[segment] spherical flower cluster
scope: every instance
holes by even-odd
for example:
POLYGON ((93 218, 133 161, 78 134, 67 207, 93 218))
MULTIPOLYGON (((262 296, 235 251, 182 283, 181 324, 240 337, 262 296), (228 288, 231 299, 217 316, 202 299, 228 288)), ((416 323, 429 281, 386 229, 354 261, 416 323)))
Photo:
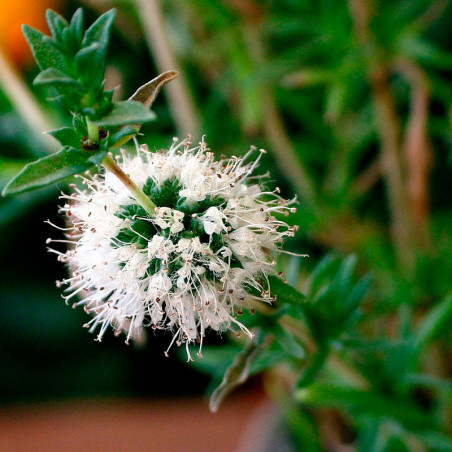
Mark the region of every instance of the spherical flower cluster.
POLYGON ((253 335, 237 318, 249 301, 272 302, 268 277, 275 273, 274 252, 279 252, 284 237, 292 236, 296 228, 274 217, 275 212, 284 214, 296 210, 291 205, 296 200, 286 201, 279 196, 279 189, 267 192, 262 185, 263 176, 252 175, 262 154, 251 165, 245 162, 256 149, 251 149, 244 157, 216 160, 203 141, 193 148, 188 140, 175 140, 168 151, 150 152, 145 145, 139 148, 136 155, 128 157, 124 152, 117 163, 157 206, 152 216, 140 206, 121 181, 111 173, 82 177, 83 188, 73 187, 74 193, 62 196, 66 203, 61 210, 67 216, 69 249, 64 253, 53 250, 69 267, 71 276, 60 283, 66 285, 66 303, 78 296, 80 300, 73 306, 82 305, 93 317, 85 326, 97 332, 99 341, 110 324, 118 335, 124 332, 127 340, 140 338, 143 327, 149 326, 153 329, 169 329, 174 332, 172 343, 186 344, 189 358, 188 344, 198 342, 200 357, 203 338, 208 327, 218 331, 232 330, 253 335))

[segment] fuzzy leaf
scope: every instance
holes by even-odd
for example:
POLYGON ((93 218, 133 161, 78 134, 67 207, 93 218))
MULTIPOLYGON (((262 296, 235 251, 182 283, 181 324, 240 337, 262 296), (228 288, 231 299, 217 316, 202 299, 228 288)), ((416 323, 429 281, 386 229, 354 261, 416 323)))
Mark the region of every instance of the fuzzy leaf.
POLYGON ((64 127, 59 129, 47 132, 47 133, 59 141, 61 145, 75 148, 79 148, 81 143, 81 136, 72 128, 64 127))
POLYGON ((79 86, 78 82, 69 76, 57 69, 51 67, 46 69, 38 74, 34 79, 33 84, 37 86, 46 85, 72 85, 79 86))
POLYGON ((78 8, 72 17, 69 27, 71 33, 78 45, 81 46, 83 38, 84 13, 83 8, 78 8))
POLYGON ((2 195, 7 196, 24 192, 45 186, 70 176, 80 173, 101 162, 107 152, 100 152, 94 153, 66 146, 58 152, 26 165, 18 175, 11 180, 3 190, 2 195))
POLYGON ((145 106, 138 102, 134 101, 125 101, 121 102, 117 102, 113 103, 113 109, 105 116, 97 120, 92 120, 92 123, 98 126, 103 126, 107 127, 112 126, 120 126, 130 124, 139 124, 151 121, 155 119, 155 114, 147 109, 145 106))
POLYGON ((41 70, 44 70, 51 67, 59 70, 66 73, 66 66, 63 55, 51 44, 44 34, 37 30, 26 25, 22 25, 22 31, 41 70))
POLYGON ((116 13, 116 9, 111 9, 99 17, 91 26, 86 32, 82 43, 83 47, 87 47, 94 43, 99 43, 105 46, 108 45, 110 35, 112 26, 115 18, 116 13))
POLYGON ((47 9, 46 14, 46 18, 49 29, 54 37, 58 40, 61 40, 63 31, 69 25, 67 21, 61 16, 57 13, 51 9, 47 9))
POLYGON ((83 82, 90 86, 95 88, 101 85, 104 77, 104 70, 106 53, 107 47, 98 43, 94 43, 89 46, 83 48, 75 55, 75 62, 78 73, 83 82))

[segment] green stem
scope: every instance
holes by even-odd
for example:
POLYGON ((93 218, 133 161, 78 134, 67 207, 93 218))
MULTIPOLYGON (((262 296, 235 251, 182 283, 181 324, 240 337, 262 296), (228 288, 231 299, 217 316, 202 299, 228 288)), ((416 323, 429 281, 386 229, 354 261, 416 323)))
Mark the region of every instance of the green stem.
POLYGON ((156 206, 149 197, 145 194, 141 188, 137 186, 123 170, 117 165, 109 153, 103 160, 102 164, 105 168, 114 174, 125 186, 130 192, 137 202, 152 216, 155 214, 155 210, 156 206))
MULTIPOLYGON (((114 174, 124 185, 130 192, 137 202, 152 216, 154 215, 156 206, 148 196, 143 191, 140 187, 133 182, 130 178, 114 161, 110 154, 107 154, 101 163, 106 169, 114 174)), ((86 117, 88 136, 91 141, 98 142, 99 140, 99 127, 95 125, 86 117)))
POLYGON ((95 125, 87 118, 86 119, 88 134, 89 139, 95 142, 99 141, 99 127, 95 125))

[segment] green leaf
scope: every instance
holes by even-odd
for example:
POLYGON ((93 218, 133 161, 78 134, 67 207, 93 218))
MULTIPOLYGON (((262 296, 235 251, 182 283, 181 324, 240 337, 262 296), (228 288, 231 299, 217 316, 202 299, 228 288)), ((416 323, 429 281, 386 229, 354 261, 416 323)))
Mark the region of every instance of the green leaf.
POLYGON ((371 275, 367 274, 361 278, 358 282, 352 289, 345 301, 345 305, 348 307, 349 313, 356 310, 362 300, 368 291, 371 283, 371 275))
POLYGON ((432 425, 432 421, 431 417, 416 406, 413 402, 408 399, 397 400, 393 398, 376 392, 357 390, 349 387, 335 386, 331 384, 320 384, 316 383, 295 392, 295 398, 300 402, 315 406, 332 407, 342 409, 347 409, 377 417, 391 417, 397 420, 406 426, 413 429, 420 427, 427 429, 432 425))
POLYGON ((104 71, 106 52, 106 47, 98 43, 94 43, 87 47, 82 48, 75 56, 75 61, 77 72, 81 80, 87 85, 96 88, 101 85, 104 77, 104 71))
POLYGON ((450 330, 450 328, 452 317, 452 293, 443 299, 440 303, 432 308, 424 318, 417 331, 414 341, 414 348, 418 354, 423 348, 434 340, 444 332, 444 330, 450 330))
POLYGON ((116 13, 116 9, 112 9, 100 16, 91 26, 86 32, 82 43, 83 47, 87 47, 94 43, 100 43, 106 46, 108 44, 112 26, 115 18, 116 13))
POLYGON ((210 399, 209 406, 211 412, 217 412, 220 404, 230 392, 246 381, 249 375, 251 366, 252 363, 259 353, 263 346, 261 334, 248 342, 240 353, 236 355, 235 359, 225 372, 222 382, 213 393, 210 399))
POLYGON ((452 437, 439 432, 425 431, 423 432, 418 432, 418 436, 423 440, 426 445, 434 450, 439 451, 450 452, 452 449, 452 437))
POLYGON ((332 276, 336 270, 339 264, 339 259, 331 255, 326 255, 315 268, 312 272, 310 276, 309 289, 307 294, 309 298, 310 297, 317 293, 324 284, 326 280, 332 276))
POLYGON ((72 17, 69 27, 71 33, 78 46, 82 45, 83 36, 84 14, 83 8, 78 8, 72 17))
POLYGON ((138 126, 130 125, 123 127, 118 131, 110 136, 108 140, 108 147, 111 148, 117 147, 122 145, 138 133, 139 129, 138 126))
POLYGON ((291 286, 287 284, 282 281, 277 277, 271 276, 273 277, 269 277, 269 281, 272 295, 277 295, 277 302, 282 304, 285 303, 299 305, 307 298, 304 295, 291 286))
POLYGON ((357 284, 353 281, 357 261, 356 257, 352 255, 343 260, 328 256, 321 261, 312 272, 307 302, 300 305, 304 316, 314 336, 320 341, 329 340, 339 337, 356 319, 359 313, 359 305, 369 286, 369 276, 365 276, 357 284))
POLYGON ((22 31, 24 35, 41 70, 44 70, 51 67, 59 70, 63 72, 67 72, 66 64, 63 55, 51 44, 44 34, 37 30, 26 25, 22 25, 22 31))
POLYGON ((3 197, 24 192, 45 186, 70 176, 80 173, 101 162, 107 152, 101 152, 93 153, 66 146, 58 152, 26 165, 18 175, 9 182, 2 192, 3 197))
POLYGON ((64 127, 59 129, 47 132, 50 135, 59 141, 61 145, 70 147, 75 148, 80 148, 81 142, 81 136, 72 128, 64 127))
POLYGON ((338 283, 339 292, 342 297, 346 296, 352 286, 352 282, 353 278, 356 268, 357 263, 357 259, 356 255, 350 255, 344 259, 336 276, 335 279, 338 283))
POLYGON ((33 84, 37 86, 54 85, 69 85, 80 86, 78 82, 66 74, 57 69, 51 67, 51 68, 46 69, 39 73, 34 79, 33 84))
POLYGON ((282 412, 285 422, 289 428, 292 435, 292 438, 296 444, 296 450, 306 452, 320 452, 325 449, 321 446, 321 442, 318 431, 312 416, 310 416, 308 411, 301 408, 289 397, 283 398, 280 394, 278 402, 278 409, 282 412))
POLYGON ((155 119, 155 114, 147 109, 144 105, 136 101, 132 101, 117 102, 113 103, 113 109, 105 116, 96 120, 92 120, 92 123, 98 126, 103 126, 107 127, 114 126, 120 126, 130 124, 139 124, 151 121, 155 119))
POLYGON ((304 348, 302 344, 298 342, 294 336, 290 332, 283 328, 278 324, 274 324, 271 330, 272 334, 275 336, 275 340, 279 343, 283 350, 289 355, 300 360, 306 359, 306 353, 304 348))
POLYGON ((63 31, 69 25, 67 21, 61 16, 57 13, 51 9, 47 9, 46 14, 46 18, 49 29, 51 32, 53 37, 60 41, 62 37, 63 31))
MULTIPOLYGON (((285 359, 287 359, 287 354, 282 348, 281 344, 273 340, 270 344, 266 344, 255 358, 251 364, 250 375, 254 375, 262 372, 268 369, 273 368, 279 363, 285 359)), ((267 342, 271 338, 267 335, 267 342)))

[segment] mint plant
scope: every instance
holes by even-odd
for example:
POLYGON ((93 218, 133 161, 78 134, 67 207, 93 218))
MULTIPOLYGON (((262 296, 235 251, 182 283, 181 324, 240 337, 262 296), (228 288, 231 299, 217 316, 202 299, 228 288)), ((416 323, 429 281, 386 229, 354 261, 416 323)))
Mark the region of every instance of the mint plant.
POLYGON ((68 251, 49 249, 68 265, 70 276, 57 284, 65 287, 65 302, 82 307, 92 317, 85 325, 101 339, 110 327, 127 341, 141 338, 147 328, 172 330, 173 338, 165 355, 173 345, 184 345, 185 356, 192 361, 191 346, 196 345, 198 357, 208 356, 194 365, 210 369, 218 385, 212 396, 210 407, 215 412, 224 397, 251 374, 268 369, 283 360, 296 370, 297 378, 292 382, 298 394, 315 379, 330 354, 356 319, 369 282, 367 277, 356 282, 356 258, 325 259, 313 273, 307 297, 288 284, 277 258, 283 252, 297 259, 301 256, 283 249, 284 238, 293 236, 298 228, 287 223, 284 217, 295 212, 296 199, 286 200, 280 196, 280 189, 268 190, 265 185, 267 176, 255 174, 263 151, 252 147, 244 157, 218 158, 208 149, 204 140, 194 146, 189 139, 175 140, 167 150, 155 152, 137 144, 136 154, 130 155, 123 151, 115 158, 111 152, 138 134, 141 124, 154 120, 155 116, 149 109, 162 86, 177 76, 175 71, 165 72, 138 89, 127 101, 113 102, 113 91, 104 91, 104 74, 107 50, 115 14, 114 10, 105 13, 84 32, 83 11, 79 8, 69 23, 52 10, 46 11, 51 37, 25 25, 23 31, 41 70, 33 84, 49 86, 55 91, 57 100, 73 114, 73 126, 47 132, 61 143, 62 150, 27 165, 5 187, 3 195, 8 196, 39 188, 75 175, 81 179, 81 185, 71 185, 71 194, 63 194, 68 251), (245 335, 248 342, 234 341, 228 346, 235 357, 229 364, 222 347, 202 347, 208 330, 233 333, 233 337, 245 335))

